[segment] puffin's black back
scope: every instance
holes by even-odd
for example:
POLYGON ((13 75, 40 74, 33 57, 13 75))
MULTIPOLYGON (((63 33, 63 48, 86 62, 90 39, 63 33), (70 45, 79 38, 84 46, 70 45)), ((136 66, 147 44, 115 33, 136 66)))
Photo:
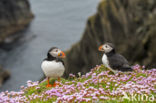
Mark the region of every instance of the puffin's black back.
POLYGON ((121 55, 114 52, 116 51, 113 51, 111 52, 107 54, 106 54, 108 58, 109 64, 112 69, 122 71, 132 71, 132 69, 129 65, 128 60, 127 62, 126 58, 125 58, 121 55))

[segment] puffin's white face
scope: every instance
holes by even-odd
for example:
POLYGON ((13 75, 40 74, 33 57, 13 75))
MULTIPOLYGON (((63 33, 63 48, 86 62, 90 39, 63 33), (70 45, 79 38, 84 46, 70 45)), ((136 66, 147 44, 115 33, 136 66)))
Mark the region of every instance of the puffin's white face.
POLYGON ((65 53, 59 49, 55 48, 57 49, 54 49, 49 52, 51 56, 52 55, 54 57, 61 58, 65 58, 65 53))
POLYGON ((112 51, 114 49, 110 46, 111 45, 105 44, 99 47, 99 51, 103 51, 104 53, 108 53, 112 51))

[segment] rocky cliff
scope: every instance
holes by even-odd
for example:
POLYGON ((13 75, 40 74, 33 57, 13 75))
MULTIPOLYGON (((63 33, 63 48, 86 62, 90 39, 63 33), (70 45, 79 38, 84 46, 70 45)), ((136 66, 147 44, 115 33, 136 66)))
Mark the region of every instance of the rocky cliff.
MULTIPOLYGON (((12 34, 13 35, 14 33, 19 31, 23 29, 29 24, 33 17, 33 15, 30 9, 30 5, 28 1, 29 0, 0 0, 0 43, 5 40, 5 38, 12 34)), ((2 83, 2 82, 10 76, 8 75, 10 75, 8 71, 6 71, 0 67, 0 87, 2 83)))
POLYGON ((126 57, 132 65, 133 64, 138 63, 144 65, 154 67, 156 67, 156 47, 155 49, 156 41, 156 0, 102 0, 99 5, 97 11, 97 13, 89 18, 87 22, 85 31, 84 32, 83 36, 79 42, 74 45, 73 46, 68 52, 67 50, 67 58, 65 61, 67 70, 66 68, 65 76, 70 73, 75 73, 80 72, 85 73, 89 71, 88 67, 89 68, 101 63, 101 58, 102 54, 98 51, 98 46, 106 42, 111 42, 115 44, 116 46, 117 51, 126 57))
POLYGON ((33 15, 30 9, 30 5, 28 1, 29 0, 0 0, 0 42, 2 42, 7 36, 16 32, 23 29, 25 26, 29 24, 33 17, 33 15))

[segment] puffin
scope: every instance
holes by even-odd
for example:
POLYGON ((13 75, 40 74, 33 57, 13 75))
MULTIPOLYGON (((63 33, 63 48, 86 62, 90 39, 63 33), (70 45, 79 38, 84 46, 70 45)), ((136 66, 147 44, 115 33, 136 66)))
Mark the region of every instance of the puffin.
POLYGON ((106 67, 111 71, 114 73, 117 73, 118 71, 125 72, 132 71, 132 69, 127 60, 125 57, 117 53, 116 54, 115 46, 111 43, 106 43, 102 45, 98 48, 98 49, 104 53, 102 57, 102 62, 104 65, 106 67))
POLYGON ((54 86, 59 85, 55 82, 51 85, 49 82, 50 77, 51 78, 55 79, 59 79, 57 80, 60 81, 60 77, 64 74, 65 68, 64 63, 62 59, 65 58, 66 54, 65 56, 65 53, 56 47, 52 47, 48 52, 47 54, 47 58, 44 59, 41 65, 41 67, 44 73, 47 78, 47 83, 46 87, 56 87, 54 86))

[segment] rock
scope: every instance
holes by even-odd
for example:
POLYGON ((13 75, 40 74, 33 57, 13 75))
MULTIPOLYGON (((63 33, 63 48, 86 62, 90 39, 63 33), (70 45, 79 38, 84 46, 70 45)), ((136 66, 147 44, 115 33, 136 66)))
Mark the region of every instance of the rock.
MULTIPOLYGON (((0 0, 0 42, 2 45, 2 42, 6 40, 8 41, 7 37, 16 32, 23 30, 31 21, 33 17, 33 15, 30 9, 30 5, 28 1, 29 0, 0 0)), ((10 76, 10 73, 6 70, 5 70, 0 67, 0 87, 4 81, 10 76)))
POLYGON ((29 0, 0 0, 0 42, 2 42, 8 35, 13 34, 18 31, 22 30, 29 24, 33 17, 33 15, 30 9, 30 5, 28 1, 29 0))
POLYGON ((155 36, 156 30, 156 0, 101 0, 101 1, 98 7, 97 13, 89 18, 87 22, 86 28, 83 35, 82 39, 77 43, 69 50, 67 52, 67 57, 65 61, 66 67, 65 75, 66 77, 69 73, 73 73, 75 74, 79 72, 85 73, 89 71, 91 69, 87 69, 93 67, 98 64, 101 64, 101 58, 102 54, 98 51, 98 47, 106 42, 111 42, 115 44, 116 46, 117 51, 123 55, 129 60, 130 64, 133 64, 138 63, 142 65, 150 66, 152 69, 152 67, 156 67, 156 47, 155 49, 156 41, 156 34, 155 36))
POLYGON ((0 67, 0 88, 2 85, 2 83, 10 77, 10 72, 6 70, 2 69, 2 67, 0 67))

